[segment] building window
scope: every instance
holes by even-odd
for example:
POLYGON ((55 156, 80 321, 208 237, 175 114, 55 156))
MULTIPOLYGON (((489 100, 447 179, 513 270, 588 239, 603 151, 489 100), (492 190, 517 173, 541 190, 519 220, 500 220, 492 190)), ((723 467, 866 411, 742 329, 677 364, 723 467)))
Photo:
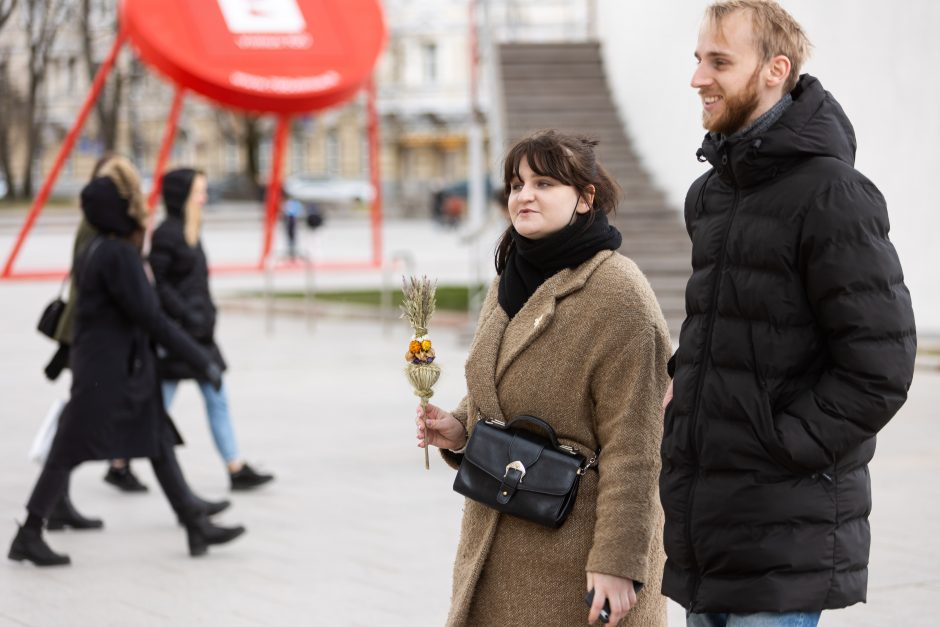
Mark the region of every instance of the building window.
POLYGON ((239 152, 241 147, 237 141, 230 137, 227 137, 224 142, 223 146, 223 169, 225 173, 236 173, 239 169, 239 152))
POLYGON ((423 74, 423 81, 427 84, 433 84, 437 82, 438 76, 438 54, 436 42, 424 42, 421 47, 421 62, 423 74))
POLYGON ((290 173, 303 173, 306 169, 306 143, 305 138, 298 129, 291 137, 291 160, 290 173))
POLYGON ((67 67, 68 65, 67 74, 67 91, 70 95, 75 92, 77 88, 77 81, 76 72, 77 59, 74 55, 68 58, 67 67))
POLYGON ((368 178, 371 176, 370 159, 370 145, 368 133, 362 133, 360 137, 360 155, 359 164, 360 176, 363 178, 368 178))
POLYGON ((266 137, 260 141, 258 147, 258 160, 259 174, 262 179, 266 180, 270 177, 272 162, 272 153, 273 151, 271 137, 266 137))
POLYGON ((325 150, 326 174, 330 176, 338 176, 340 172, 340 143, 339 132, 337 128, 330 128, 326 135, 325 150))

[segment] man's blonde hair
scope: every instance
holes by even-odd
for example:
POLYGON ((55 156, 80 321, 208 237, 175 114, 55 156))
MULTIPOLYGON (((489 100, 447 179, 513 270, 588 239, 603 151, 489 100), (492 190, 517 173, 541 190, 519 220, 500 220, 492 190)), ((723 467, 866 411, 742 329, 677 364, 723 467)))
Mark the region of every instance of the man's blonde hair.
POLYGON ((725 17, 737 11, 744 10, 750 12, 755 38, 755 43, 763 64, 778 55, 786 56, 791 62, 791 70, 785 84, 784 93, 791 91, 797 84, 802 66, 809 57, 812 45, 798 22, 774 0, 723 0, 710 5, 705 11, 705 21, 710 27, 720 31, 721 23, 725 17))

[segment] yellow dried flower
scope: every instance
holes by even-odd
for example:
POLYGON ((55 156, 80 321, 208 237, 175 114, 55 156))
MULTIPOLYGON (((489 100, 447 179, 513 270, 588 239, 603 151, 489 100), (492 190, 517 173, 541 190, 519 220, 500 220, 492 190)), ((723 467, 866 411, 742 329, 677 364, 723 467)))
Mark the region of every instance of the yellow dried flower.
POLYGON ((431 349, 432 345, 431 341, 426 339, 421 342, 421 348, 423 351, 427 351, 431 349))

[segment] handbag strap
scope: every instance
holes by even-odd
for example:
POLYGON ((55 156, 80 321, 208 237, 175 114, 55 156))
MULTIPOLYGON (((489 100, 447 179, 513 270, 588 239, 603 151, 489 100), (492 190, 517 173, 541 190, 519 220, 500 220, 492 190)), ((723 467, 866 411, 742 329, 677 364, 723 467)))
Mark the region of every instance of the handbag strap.
POLYGON ((66 286, 69 282, 72 274, 70 269, 70 272, 65 275, 62 280, 58 294, 59 300, 64 300, 63 297, 66 290, 66 286))
POLYGON ((72 271, 73 277, 77 285, 80 280, 83 272, 93 254, 100 244, 103 237, 102 235, 97 235, 89 244, 81 254, 80 257, 73 266, 72 271))
POLYGON ((554 430, 549 423, 539 418, 527 415, 520 415, 513 418, 505 425, 505 429, 511 429, 514 425, 526 423, 540 428, 548 437, 555 449, 559 449, 560 447, 556 434, 554 430))
MULTIPOLYGON (((503 430, 507 430, 517 423, 526 423, 540 428, 547 434, 554 448, 567 453, 581 455, 576 449, 570 446, 560 444, 557 439, 556 433, 549 423, 537 417, 526 415, 519 415, 506 422, 496 419, 487 419, 478 411, 478 420, 482 421, 489 425, 496 427, 503 430)), ((583 474, 589 469, 598 465, 601 449, 598 448, 593 451, 593 455, 579 468, 578 474, 583 474)))

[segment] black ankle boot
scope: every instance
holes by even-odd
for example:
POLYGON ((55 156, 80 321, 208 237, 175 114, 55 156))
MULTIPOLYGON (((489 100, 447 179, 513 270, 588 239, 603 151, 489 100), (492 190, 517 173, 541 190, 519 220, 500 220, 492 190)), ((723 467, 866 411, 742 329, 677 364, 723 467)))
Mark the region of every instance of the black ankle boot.
POLYGON ((194 557, 204 555, 210 545, 223 544, 231 541, 243 534, 245 530, 244 526, 224 527, 214 525, 205 514, 189 518, 185 523, 188 539, 190 555, 194 557))
POLYGON ((27 560, 40 567, 64 565, 70 564, 70 559, 68 555, 55 553, 46 543, 42 537, 41 530, 24 527, 20 527, 11 545, 8 555, 9 559, 16 561, 27 560))
MULTIPOLYGON (((209 517, 213 516, 227 509, 231 504, 230 500, 211 501, 203 499, 193 494, 193 500, 199 506, 198 513, 204 514, 209 517)), ((178 523, 185 526, 185 516, 177 511, 178 523)))
POLYGON ((69 527, 76 530, 93 529, 99 529, 103 527, 103 520, 94 518, 87 518, 77 511, 70 499, 68 495, 64 495, 56 504, 52 512, 47 521, 46 526, 47 530, 59 530, 69 527))

